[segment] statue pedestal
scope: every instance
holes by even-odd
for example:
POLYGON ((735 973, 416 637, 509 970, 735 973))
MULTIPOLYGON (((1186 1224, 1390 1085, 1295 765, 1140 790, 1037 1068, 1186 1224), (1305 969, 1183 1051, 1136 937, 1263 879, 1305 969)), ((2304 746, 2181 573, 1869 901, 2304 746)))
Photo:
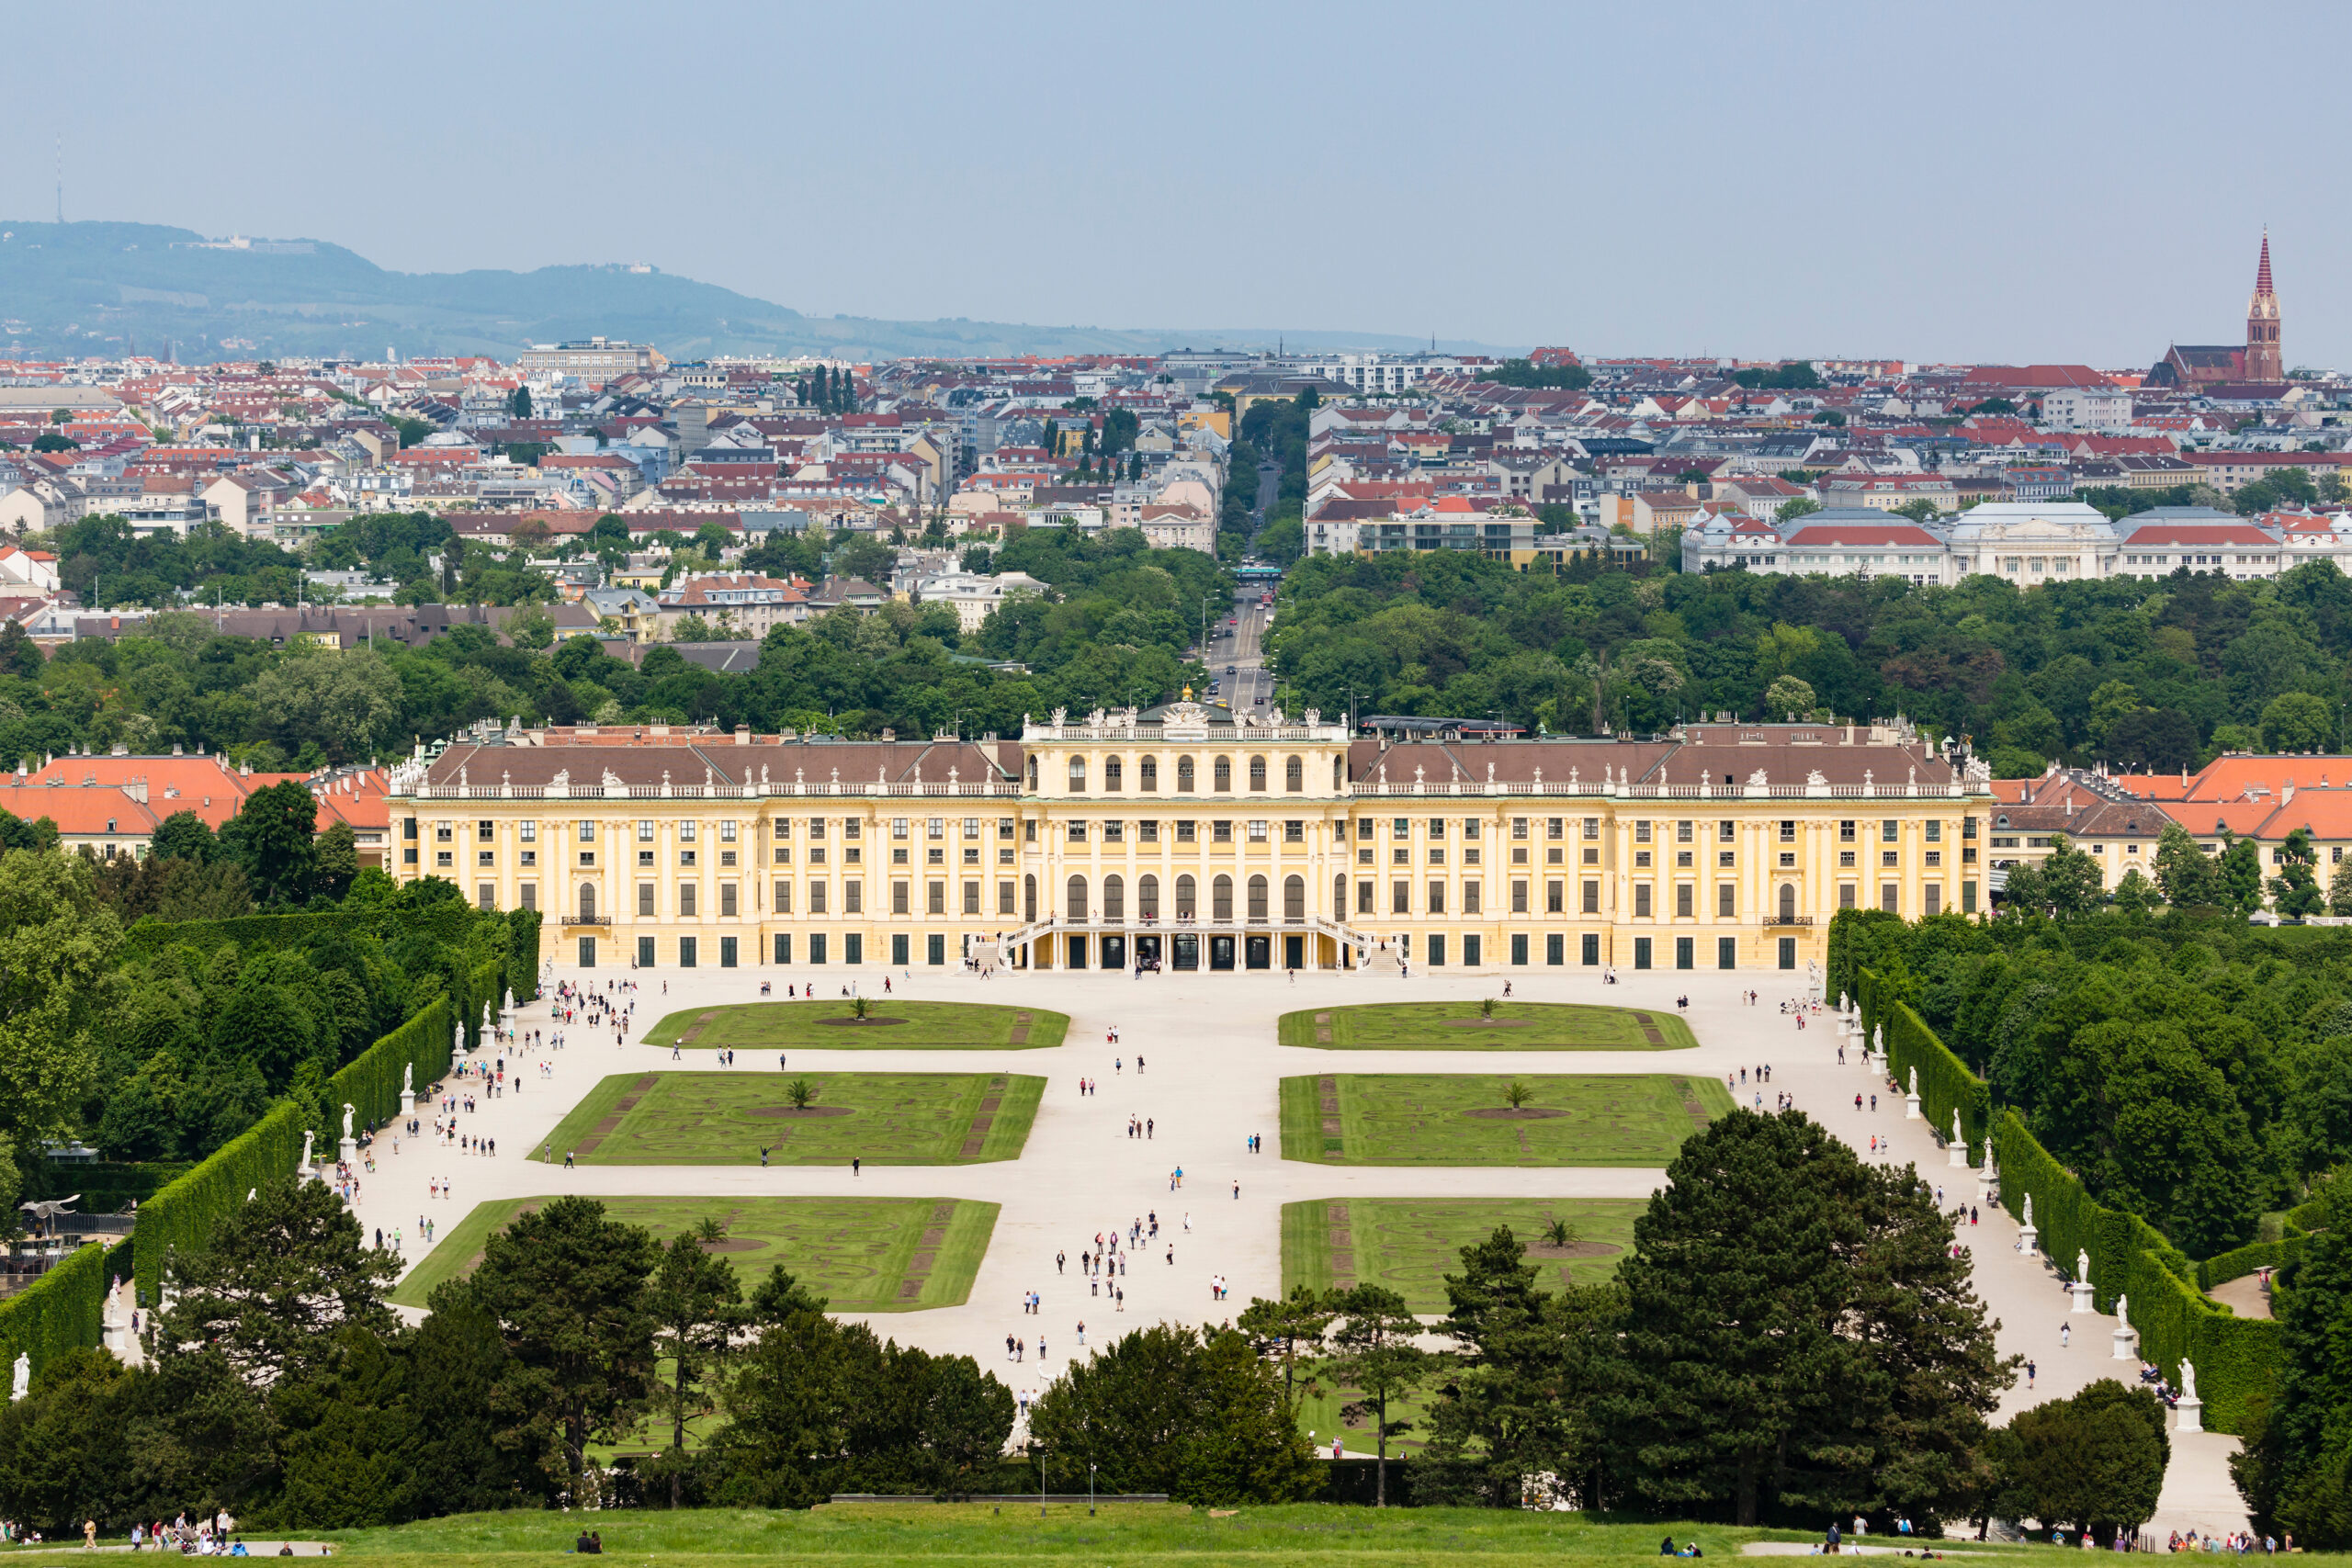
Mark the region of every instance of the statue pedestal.
POLYGON ((2137 1361, 2137 1333, 2127 1326, 2119 1325, 2111 1334, 2112 1346, 2111 1359, 2137 1361))
POLYGON ((2030 1258, 2038 1256, 2038 1227, 2028 1224, 2021 1228, 2018 1247, 2020 1252, 2030 1258))
POLYGON ((1887 1073, 1887 1062, 1883 1052, 1872 1051, 1866 1057, 1868 1066, 1874 1075, 1883 1077, 1887 1073))
POLYGON ((1972 1169, 1969 1158, 1968 1148, 1966 1143, 1956 1143, 1950 1145, 1948 1153, 1948 1164, 1951 1168, 1963 1169, 1972 1169))
POLYGON ((1922 1120, 1921 1099, 1915 1091, 1905 1094, 1905 1120, 1922 1120))
POLYGON ((414 1113, 415 1097, 413 1091, 404 1090, 400 1095, 401 1115, 403 1122, 412 1119, 414 1113))
POLYGON ((2070 1287, 2073 1299, 2070 1314, 2092 1314, 2096 1311, 2094 1299, 2095 1293, 2093 1286, 2087 1280, 2076 1280, 2070 1287))
POLYGON ((356 1136, 345 1136, 340 1141, 340 1156, 344 1165, 356 1169, 359 1162, 358 1145, 356 1136))
POLYGON ((2201 1423, 2202 1403, 2200 1399, 2184 1396, 2177 1400, 2175 1407, 2177 1418, 2175 1431, 2180 1433, 2201 1433, 2204 1429, 2201 1423))

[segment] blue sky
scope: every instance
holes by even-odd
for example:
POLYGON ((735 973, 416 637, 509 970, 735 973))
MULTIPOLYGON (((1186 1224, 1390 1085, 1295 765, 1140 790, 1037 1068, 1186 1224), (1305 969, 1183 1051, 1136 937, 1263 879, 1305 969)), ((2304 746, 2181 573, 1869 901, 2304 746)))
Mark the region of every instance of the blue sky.
POLYGON ((637 259, 813 312, 1082 324, 1355 330, 1617 352, 2052 359, 2144 367, 2171 341, 2236 341, 2262 224, 2270 223, 2289 363, 2352 366, 2352 309, 2324 261, 2352 240, 2330 124, 2352 17, 2344 6, 1347 5, 653 6, 624 4, 170 6, 132 3, 14 10, 0 218, 51 215, 54 134, 65 139, 66 214, 336 242, 407 271, 637 259))

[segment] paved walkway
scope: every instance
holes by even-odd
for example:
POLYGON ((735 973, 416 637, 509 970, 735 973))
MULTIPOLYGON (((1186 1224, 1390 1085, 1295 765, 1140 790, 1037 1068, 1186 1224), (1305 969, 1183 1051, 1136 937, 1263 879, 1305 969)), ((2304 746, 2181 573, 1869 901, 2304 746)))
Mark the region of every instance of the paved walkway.
MULTIPOLYGON (((417 1259, 416 1219, 430 1213, 445 1235, 481 1200, 550 1193, 947 1196, 999 1202, 1002 1212, 967 1306, 868 1318, 880 1334, 934 1351, 970 1354, 1019 1392, 1039 1390, 1068 1363, 1082 1320, 1091 1343, 1153 1321, 1226 1321, 1252 1297, 1280 1294, 1280 1205, 1290 1201, 1354 1196, 1645 1197, 1663 1181, 1663 1171, 1618 1168, 1389 1169, 1288 1162, 1279 1158, 1278 1079, 1316 1071, 1585 1074, 1774 1070, 1764 1101, 1781 1091, 1861 1152, 1877 1134, 1889 1162, 1910 1162, 1955 1205, 1976 1198, 1975 1173, 1949 1168, 1926 1122, 1905 1121, 1902 1100, 1859 1063, 1837 1065, 1838 1032, 1826 1014, 1802 1030, 1778 1009, 1802 977, 1774 974, 1625 974, 1611 987, 1589 972, 1532 970, 1510 974, 1518 998, 1670 1010, 1683 994, 1699 1048, 1682 1053, 1288 1051, 1274 1044, 1278 1015, 1302 1007, 1498 996, 1502 976, 1231 974, 1002 974, 986 982, 957 970, 892 976, 899 997, 1052 1007, 1073 1019, 1065 1044, 1048 1052, 795 1051, 793 1070, 1004 1070, 1047 1077, 1046 1094, 1020 1161, 955 1167, 584 1167, 570 1171, 526 1159, 595 1081, 609 1073, 677 1070, 667 1051, 634 1042, 664 1014, 689 1007, 758 1000, 758 984, 811 979, 837 994, 842 971, 760 970, 645 973, 628 1045, 574 1025, 569 1048, 526 1056, 516 1091, 462 1119, 465 1132, 496 1137, 500 1157, 476 1158, 405 1140, 397 1157, 383 1139, 358 1212, 365 1226, 401 1227, 417 1259), (1155 1209, 1177 1255, 1135 1253, 1123 1314, 1052 1261, 1155 1209), (1150 1142, 1124 1135, 1130 1113, 1155 1120, 1150 1142), (454 1200, 429 1201, 430 1179, 454 1182, 454 1200), (1044 1296, 1042 1315, 1024 1315, 1018 1303, 1033 1289, 1044 1296), (1023 1338, 1023 1361, 1007 1363, 1006 1335, 1023 1338), (1229 1280, 1229 1302, 1211 1301, 1210 1276, 1229 1280), (1876 1090, 1878 1109, 1856 1111, 1852 1096, 1876 1090), (1077 1094, 1080 1077, 1099 1080, 1095 1097, 1077 1094), (1250 1134, 1263 1137, 1265 1154, 1245 1152, 1250 1134), (1181 1194, 1168 1185, 1176 1166, 1186 1172, 1181 1194), (1739 999, 1751 985, 1763 994, 1753 1008, 1739 999)), ((2018 1228, 2007 1215, 1985 1207, 1963 1235, 2002 1348, 2036 1361, 2035 1386, 2009 1390, 1997 1418, 2108 1376, 2137 1377, 2136 1363, 2112 1360, 2111 1317, 2068 1313, 2068 1298, 2045 1263, 2017 1253, 2018 1228)), ((2180 1439, 2154 1529, 2245 1528, 2225 1469, 2234 1438, 2180 1439)), ((745 1050, 736 1072, 776 1071, 773 1055, 745 1050)), ((544 1001, 523 1011, 519 1027, 551 1030, 544 1001)), ((628 973, 563 971, 560 976, 601 987, 628 973)), ((710 1054, 688 1052, 685 1067, 710 1071, 710 1054)))

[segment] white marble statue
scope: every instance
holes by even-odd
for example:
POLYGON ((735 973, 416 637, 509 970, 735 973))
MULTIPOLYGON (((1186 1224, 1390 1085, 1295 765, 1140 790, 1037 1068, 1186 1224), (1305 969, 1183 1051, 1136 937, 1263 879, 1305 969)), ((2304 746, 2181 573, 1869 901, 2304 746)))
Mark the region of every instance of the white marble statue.
POLYGON ((1952 1126, 1952 1143, 1956 1145, 1964 1145, 1966 1142, 1962 1116, 1959 1111, 1955 1110, 1952 1126))
POLYGON ((28 1393, 30 1375, 29 1353, 20 1352, 14 1364, 11 1402, 23 1400, 28 1393))
POLYGON ((311 1170, 313 1164, 314 1130, 305 1129, 305 1142, 300 1169, 306 1173, 311 1170))
POLYGON ((2023 1225, 2029 1228, 2033 1226, 2032 1205, 2032 1199, 2030 1192, 2025 1195, 2023 1202, 2023 1225))
POLYGON ((343 1106, 343 1125, 342 1137, 347 1140, 353 1138, 354 1134, 353 1129, 356 1108, 351 1102, 345 1102, 343 1106))
POLYGON ((404 1064, 402 1093, 407 1094, 413 1094, 413 1062, 404 1064))
POLYGON ((2184 1358, 2180 1363, 2181 1393, 2183 1398, 2195 1401, 2199 1398, 2196 1382, 2196 1372, 2192 1362, 2184 1358))
POLYGON ((2128 1294, 2119 1294, 2116 1305, 2115 1314, 2120 1328, 2129 1332, 2132 1328, 2128 1314, 2128 1294))
POLYGON ((1917 1069, 1915 1066, 1909 1069, 1908 1081, 1908 1094, 1913 1097, 1917 1097, 1917 1069))
POLYGON ((2086 1250, 2078 1249, 2076 1280, 2088 1283, 2090 1269, 2090 1262, 2086 1250))

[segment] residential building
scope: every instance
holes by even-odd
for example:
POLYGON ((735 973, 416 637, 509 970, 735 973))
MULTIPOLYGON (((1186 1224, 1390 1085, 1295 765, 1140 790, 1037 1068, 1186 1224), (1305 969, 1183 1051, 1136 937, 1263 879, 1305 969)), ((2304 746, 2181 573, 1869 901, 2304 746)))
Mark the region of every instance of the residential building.
POLYGON ((690 617, 698 618, 718 637, 763 637, 772 626, 804 623, 810 615, 809 600, 802 589, 786 581, 756 574, 706 573, 679 578, 658 592, 656 618, 662 637, 675 640, 680 625, 690 617))

